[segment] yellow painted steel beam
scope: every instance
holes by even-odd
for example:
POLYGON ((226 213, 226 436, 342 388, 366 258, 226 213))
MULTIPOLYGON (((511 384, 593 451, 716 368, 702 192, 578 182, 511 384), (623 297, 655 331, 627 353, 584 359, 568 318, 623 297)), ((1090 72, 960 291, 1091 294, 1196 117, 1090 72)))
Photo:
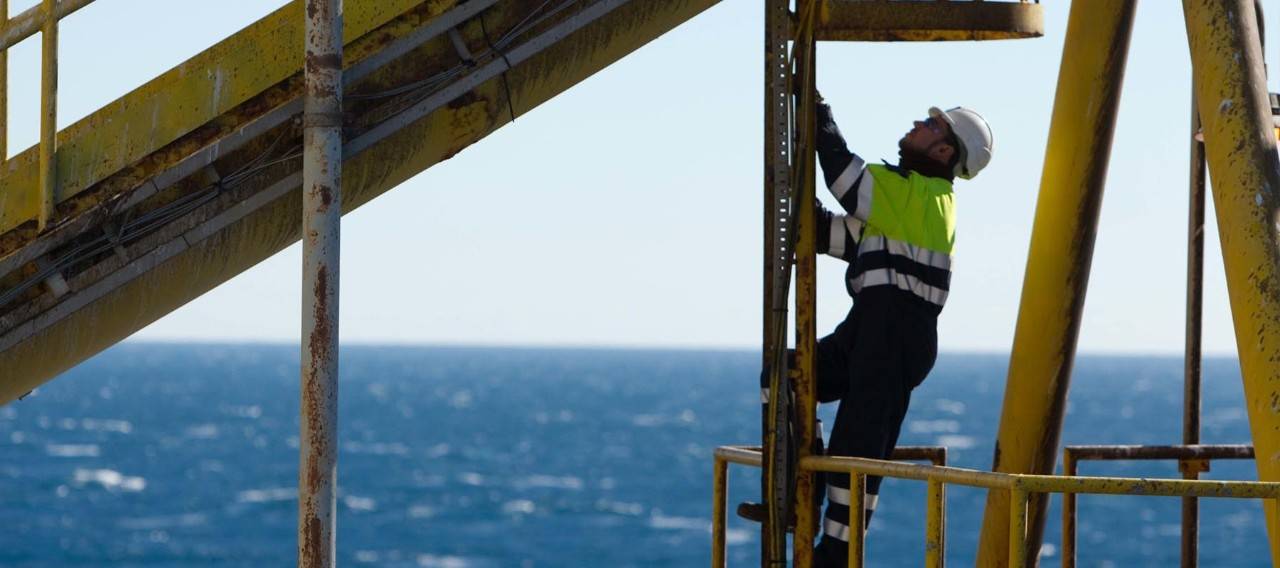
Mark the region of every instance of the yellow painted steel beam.
MULTIPOLYGON (((81 361, 115 343, 298 240, 301 223, 300 191, 296 185, 280 198, 270 202, 205 238, 179 250, 154 268, 131 279, 0 354, 0 404, 12 400, 81 361)), ((343 162, 342 211, 346 213, 487 136, 509 121, 507 99, 501 77, 482 82, 472 93, 411 123, 343 162)), ((525 113, 715 4, 717 0, 632 0, 578 32, 573 33, 507 72, 507 82, 518 113, 525 113)), ((298 44, 287 46, 290 52, 298 51, 298 44)))
MULTIPOLYGON (((1260 480, 1280 481, 1280 245, 1280 167, 1270 113, 1263 58, 1258 37, 1258 25, 1252 0, 1184 0, 1183 4, 1193 67, 1194 90, 1203 131, 1239 358, 1260 480)), ((1274 503, 1266 503, 1273 565, 1280 567, 1280 527, 1276 526, 1274 503)))
MULTIPOLYGON (((58 152, 53 166, 59 187, 57 207, 63 201, 71 200, 106 177, 140 161, 282 81, 301 72, 303 32, 302 2, 298 0, 285 6, 56 134, 58 152)), ((37 148, 31 148, 14 156, 0 172, 0 257, 25 240, 6 234, 38 217, 40 208, 38 157, 37 148)), ((348 43, 399 16, 424 0, 348 0, 345 4, 344 42, 348 43)), ((456 2, 449 0, 434 3, 444 12, 456 2)), ((84 206, 63 206, 60 213, 82 210, 84 206)), ((33 230, 22 235, 29 239, 33 230)))
MULTIPOLYGON (((1071 6, 1049 136, 993 464, 992 471, 1018 473, 1051 473, 1054 467, 1082 311, 1136 1, 1132 0, 1075 0, 1071 6)), ((978 555, 978 566, 1007 566, 1010 505, 1008 491, 989 492, 978 555)), ((1045 518, 1046 497, 1037 494, 1030 502, 1028 550, 1038 551, 1045 518)))
POLYGON ((1043 11, 1039 3, 1020 1, 991 1, 969 2, 902 0, 878 1, 853 0, 825 0, 822 19, 817 28, 817 39, 824 41, 932 41, 989 40, 1043 37, 1043 11))

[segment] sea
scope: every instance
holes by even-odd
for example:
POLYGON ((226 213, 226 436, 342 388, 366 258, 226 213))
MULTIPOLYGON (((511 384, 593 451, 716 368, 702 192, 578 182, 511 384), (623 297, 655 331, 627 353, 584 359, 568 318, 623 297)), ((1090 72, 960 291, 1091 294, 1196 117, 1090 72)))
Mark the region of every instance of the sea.
MULTIPOLYGON (((710 558, 713 448, 760 442, 759 353, 735 351, 352 346, 341 349, 337 551, 341 565, 441 568, 707 566, 710 558)), ((109 349, 24 398, 0 407, 0 567, 293 566, 296 562, 299 349, 295 344, 168 344, 128 342, 109 349)), ((1182 358, 1084 355, 1076 363, 1063 436, 1064 444, 1170 444, 1181 440, 1182 358)), ((914 393, 900 445, 947 445, 950 465, 987 470, 999 418, 1008 357, 1000 354, 943 354, 931 376, 914 393)), ((1079 501, 1079 567, 1177 566, 1180 528, 1178 498, 1082 496, 1079 501)), ((868 566, 920 566, 924 554, 925 486, 917 481, 887 480, 868 537, 868 566)), ((1201 504, 1201 566, 1268 566, 1265 522, 1258 501, 1210 498, 1201 504)), ((1250 439, 1237 361, 1209 358, 1204 364, 1203 443, 1248 443, 1250 439)), ((986 497, 981 490, 950 487, 947 505, 947 563, 972 566, 986 497)), ((759 526, 731 515, 727 551, 730 566, 759 566, 759 526)), ((1085 462, 1080 474, 1178 477, 1177 464, 1165 462, 1085 462)), ((759 471, 734 465, 729 473, 730 503, 759 499, 759 471)), ((1041 564, 1060 563, 1060 502, 1052 500, 1041 564)), ((1211 479, 1257 479, 1250 461, 1218 461, 1205 476, 1211 479)), ((820 411, 830 425, 833 408, 820 411)))

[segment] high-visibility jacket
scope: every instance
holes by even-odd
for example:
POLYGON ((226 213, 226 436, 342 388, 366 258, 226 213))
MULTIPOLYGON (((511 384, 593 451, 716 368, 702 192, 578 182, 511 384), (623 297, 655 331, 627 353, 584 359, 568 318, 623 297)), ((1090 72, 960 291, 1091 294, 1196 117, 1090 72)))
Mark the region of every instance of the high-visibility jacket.
POLYGON ((955 203, 951 181, 891 165, 866 165, 862 159, 848 150, 826 105, 818 105, 817 149, 827 185, 844 210, 844 214, 825 216, 820 224, 828 227, 827 236, 819 235, 819 251, 850 262, 846 275, 848 292, 855 298, 862 289, 875 286, 893 286, 922 300, 937 313, 945 304, 949 289, 955 238, 955 203))

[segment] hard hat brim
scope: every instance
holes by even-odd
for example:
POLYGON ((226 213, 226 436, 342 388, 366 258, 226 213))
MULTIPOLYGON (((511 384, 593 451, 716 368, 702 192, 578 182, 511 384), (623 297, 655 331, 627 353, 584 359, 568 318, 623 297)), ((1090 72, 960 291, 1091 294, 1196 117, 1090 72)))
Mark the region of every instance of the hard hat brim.
POLYGON ((950 127, 955 128, 955 123, 950 116, 949 116, 943 111, 937 107, 930 107, 928 111, 929 116, 931 117, 940 119, 947 123, 950 127))

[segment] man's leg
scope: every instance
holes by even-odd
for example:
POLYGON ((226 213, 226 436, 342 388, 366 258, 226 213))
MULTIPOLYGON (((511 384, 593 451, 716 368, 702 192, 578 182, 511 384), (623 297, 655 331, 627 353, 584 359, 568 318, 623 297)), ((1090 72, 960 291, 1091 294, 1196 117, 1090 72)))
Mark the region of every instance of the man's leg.
MULTIPOLYGON (((861 314, 848 360, 848 392, 841 401, 833 427, 828 455, 863 457, 885 459, 891 450, 909 401, 910 388, 903 388, 902 357, 886 307, 877 306, 861 314)), ((850 523, 850 484, 848 475, 828 474, 827 481, 828 506, 823 519, 823 535, 815 554, 815 567, 846 566, 850 523)), ((864 500, 864 523, 877 505, 880 481, 876 476, 867 479, 867 494, 864 500)))

